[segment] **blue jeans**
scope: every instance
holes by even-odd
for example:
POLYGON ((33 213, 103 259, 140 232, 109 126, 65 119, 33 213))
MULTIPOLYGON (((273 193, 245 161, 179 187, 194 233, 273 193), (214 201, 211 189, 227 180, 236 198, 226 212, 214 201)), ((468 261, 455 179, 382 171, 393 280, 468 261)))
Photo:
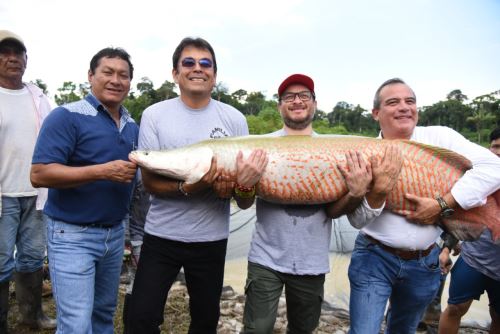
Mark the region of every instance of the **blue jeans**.
POLYGON ((9 280, 14 269, 18 272, 28 273, 37 271, 42 268, 45 254, 46 238, 46 230, 41 211, 36 211, 36 196, 24 197, 8 197, 2 196, 2 214, 0 218, 0 282, 4 282, 9 280), (14 252, 15 247, 17 251, 14 259, 14 252))
POLYGON ((439 265, 439 247, 434 247, 428 256, 412 260, 404 260, 372 243, 361 233, 357 237, 348 272, 350 283, 350 310, 351 334, 379 333, 388 299, 391 303, 387 316, 386 333, 395 333, 400 334, 415 333, 419 322, 427 306, 433 299, 439 288, 441 275, 439 265))
POLYGON ((120 273, 123 259, 124 237, 124 222, 120 223, 109 228, 93 227, 85 227, 54 220, 44 214, 47 221, 49 266, 57 313, 57 334, 73 334, 77 333, 88 334, 112 334, 114 330, 113 318, 116 307, 120 273))

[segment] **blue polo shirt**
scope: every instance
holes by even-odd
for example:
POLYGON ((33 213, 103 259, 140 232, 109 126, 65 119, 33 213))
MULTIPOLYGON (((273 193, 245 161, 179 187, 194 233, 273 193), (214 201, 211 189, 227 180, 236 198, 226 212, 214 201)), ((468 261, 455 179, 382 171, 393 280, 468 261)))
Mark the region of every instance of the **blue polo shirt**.
MULTIPOLYGON (((46 118, 41 128, 36 144, 32 161, 33 164, 44 164, 57 163, 69 166, 86 166, 104 163, 115 160, 128 160, 128 154, 136 147, 138 139, 138 127, 123 106, 120 111, 120 129, 116 124, 107 110, 93 95, 87 95, 85 99, 56 108, 46 118)), ((111 224, 118 223, 128 214, 133 183, 121 183, 104 180, 100 180, 80 186, 67 189, 60 189, 50 188, 45 206, 44 213, 53 219, 76 224, 85 224, 100 223, 111 224)))

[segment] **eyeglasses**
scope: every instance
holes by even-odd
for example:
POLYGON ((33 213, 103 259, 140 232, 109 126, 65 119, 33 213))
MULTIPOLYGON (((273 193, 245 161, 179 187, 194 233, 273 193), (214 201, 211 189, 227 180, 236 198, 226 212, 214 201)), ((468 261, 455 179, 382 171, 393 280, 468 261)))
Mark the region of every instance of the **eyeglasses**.
MULTIPOLYGON (((195 66, 196 65, 196 61, 194 58, 190 57, 185 57, 181 62, 182 66, 185 67, 190 68, 195 66)), ((203 68, 212 68, 213 64, 212 60, 211 60, 207 58, 203 58, 198 60, 198 64, 203 68)))
POLYGON ((305 102, 311 100, 314 96, 314 94, 312 92, 308 91, 300 91, 302 92, 292 93, 286 93, 282 95, 280 99, 285 102, 289 103, 294 101, 297 95, 301 101, 305 102))

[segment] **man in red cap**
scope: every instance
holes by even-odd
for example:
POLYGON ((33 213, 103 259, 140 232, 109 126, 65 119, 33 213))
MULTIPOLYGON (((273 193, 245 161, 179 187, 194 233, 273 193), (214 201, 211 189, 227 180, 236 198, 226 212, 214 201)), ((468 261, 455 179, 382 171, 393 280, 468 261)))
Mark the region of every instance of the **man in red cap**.
MULTIPOLYGON (((288 322, 288 333, 310 333, 318 326, 324 290, 325 274, 329 272, 329 245, 333 218, 353 210, 361 201, 371 180, 371 169, 357 153, 351 152, 345 156, 350 170, 343 169, 349 189, 349 193, 334 203, 318 205, 283 205, 271 203, 258 198, 256 202, 257 219, 248 258, 248 273, 246 285, 246 300, 243 320, 245 333, 272 333, 276 318, 280 296, 285 286, 288 322)), ((274 136, 302 135, 317 136, 312 127, 312 122, 317 105, 313 80, 304 74, 294 74, 285 79, 278 88, 279 101, 278 105, 284 124, 283 128, 269 135, 274 136)))
POLYGON ((43 273, 43 265, 46 243, 46 228, 42 219, 41 211, 36 209, 42 209, 45 191, 40 193, 31 185, 29 176, 32 156, 40 124, 51 109, 48 99, 39 88, 30 83, 23 83, 22 78, 26 69, 27 57, 25 44, 19 36, 7 30, 0 30, 0 191, 1 195, 0 230, 0 333, 7 333, 7 321, 9 290, 9 282, 14 271, 15 283, 21 323, 35 328, 46 329, 55 328, 55 321, 45 316, 42 311, 41 300, 43 273), (14 248, 18 251, 14 258, 14 248))

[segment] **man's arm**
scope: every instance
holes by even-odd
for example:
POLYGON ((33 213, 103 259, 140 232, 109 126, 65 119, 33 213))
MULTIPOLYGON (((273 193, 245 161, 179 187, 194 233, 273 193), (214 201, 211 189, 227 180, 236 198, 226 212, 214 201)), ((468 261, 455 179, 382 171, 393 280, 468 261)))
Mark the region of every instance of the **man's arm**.
MULTIPOLYGON (((480 206, 485 204, 487 196, 498 190, 500 186, 500 173, 497 172, 500 168, 500 159, 485 148, 469 141, 460 134, 452 129, 444 127, 439 127, 439 133, 434 134, 438 141, 430 143, 432 144, 452 150, 462 155, 471 161, 473 167, 464 174, 453 186, 449 193, 442 195, 442 197, 448 206, 453 209, 460 207, 465 210, 480 206)), ((422 224, 433 224, 437 222, 442 209, 435 198, 427 198, 415 196, 411 194, 406 194, 406 198, 415 204, 416 210, 405 215, 410 220, 422 224)))
MULTIPOLYGON (((416 208, 415 211, 411 211, 406 214, 406 218, 417 223, 425 225, 429 225, 437 223, 439 219, 441 212, 441 207, 436 199, 416 196, 411 194, 405 194, 405 198, 414 204, 416 208)), ((458 207, 458 204, 454 198, 451 193, 448 193, 442 197, 443 199, 450 208, 454 209, 458 207)))
POLYGON ((213 157, 209 171, 197 182, 192 184, 185 183, 184 181, 175 180, 152 172, 144 168, 141 169, 144 187, 150 193, 160 197, 176 195, 186 196, 187 197, 191 194, 197 193, 212 186, 217 178, 218 178, 221 172, 217 167, 217 161, 215 157, 213 157))
POLYGON ((87 183, 102 180, 108 180, 116 182, 127 183, 131 182, 135 177, 137 166, 132 162, 121 160, 116 160, 101 164, 78 167, 67 166, 59 163, 41 164, 33 164, 31 168, 30 177, 32 185, 36 188, 40 187, 53 188, 70 188, 80 186, 87 183))

